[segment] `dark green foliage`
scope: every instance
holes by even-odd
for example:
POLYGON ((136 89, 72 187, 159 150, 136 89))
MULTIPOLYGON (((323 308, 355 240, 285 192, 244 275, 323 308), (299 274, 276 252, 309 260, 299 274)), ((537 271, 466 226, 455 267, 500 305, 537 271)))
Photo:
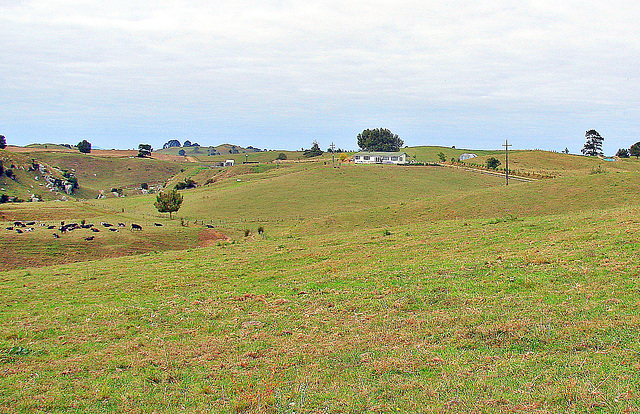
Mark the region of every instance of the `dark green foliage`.
POLYGON ((0 177, 3 174, 4 170, 3 164, 1 159, 0 161, 0 177))
POLYGON ((287 159, 287 155, 284 153, 279 153, 277 157, 275 158, 278 160, 285 160, 287 159))
POLYGON ((640 157, 640 142, 637 142, 631 146, 630 149, 630 156, 636 156, 636 158, 640 157))
POLYGON ((148 190, 149 187, 147 183, 142 183, 141 185, 141 189, 148 190))
POLYGON ((13 170, 9 169, 6 169, 4 172, 6 177, 11 178, 9 179, 14 179, 15 175, 14 176, 13 170))
POLYGON ((169 141, 163 145, 163 149, 174 147, 180 147, 181 145, 179 141, 174 139, 169 141))
POLYGON ((372 130, 368 129, 365 130, 357 136, 358 146, 362 149, 368 151, 381 151, 388 152, 399 151, 404 143, 398 136, 397 134, 393 134, 390 130, 382 128, 377 128, 372 130))
POLYGON ((587 139, 581 151, 585 156, 603 156, 602 148, 602 144, 604 140, 597 131, 593 130, 589 130, 584 134, 587 139))
POLYGON ((569 154, 569 150, 568 147, 564 147, 566 148, 562 151, 564 154, 569 154))
POLYGON ((2 193, 4 194, 0 195, 0 204, 3 204, 9 202, 9 198, 6 194, 2 193))
POLYGON ((188 147, 192 146, 192 144, 190 140, 185 140, 183 144, 183 147, 188 147))
POLYGON ((189 189, 194 188, 198 185, 197 184, 196 182, 189 178, 188 177, 185 181, 177 183, 174 188, 177 190, 189 189))
POLYGON ((307 150, 303 151, 305 152, 303 153, 304 157, 309 158, 319 156, 323 154, 323 151, 320 149, 318 141, 314 141, 311 148, 307 150))
POLYGON ((6 139, 4 135, 0 135, 0 149, 5 149, 6 147, 6 139))
POLYGON ((186 153, 184 149, 180 149, 178 152, 178 155, 183 156, 187 155, 186 154, 186 153))
POLYGON ((83 140, 77 144, 77 149, 78 147, 79 152, 84 153, 90 153, 91 151, 91 143, 86 140, 83 140))
POLYGON ((501 163, 498 159, 494 157, 490 157, 486 162, 486 167, 490 169, 497 169, 498 166, 502 164, 501 163))
POLYGON ((154 205, 160 213, 169 212, 171 219, 172 217, 172 213, 178 211, 183 201, 183 196, 174 189, 166 193, 165 192, 161 192, 157 194, 156 203, 155 201, 154 205))
POLYGON ((139 152, 136 156, 141 158, 145 157, 151 157, 152 151, 153 150, 150 144, 139 144, 139 152))
POLYGON ((446 160, 445 154, 443 152, 439 152, 437 155, 441 162, 445 162, 446 160))
POLYGON ((630 153, 628 149, 624 148, 620 148, 616 153, 616 157, 623 158, 628 158, 630 157, 630 153))

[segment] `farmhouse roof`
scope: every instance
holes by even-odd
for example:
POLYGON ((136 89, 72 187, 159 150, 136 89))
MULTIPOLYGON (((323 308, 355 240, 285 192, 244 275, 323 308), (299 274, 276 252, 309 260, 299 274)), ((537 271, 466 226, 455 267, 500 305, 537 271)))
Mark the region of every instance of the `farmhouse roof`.
POLYGON ((355 154, 356 155, 360 155, 379 156, 395 156, 408 155, 404 152, 374 152, 362 151, 355 154))

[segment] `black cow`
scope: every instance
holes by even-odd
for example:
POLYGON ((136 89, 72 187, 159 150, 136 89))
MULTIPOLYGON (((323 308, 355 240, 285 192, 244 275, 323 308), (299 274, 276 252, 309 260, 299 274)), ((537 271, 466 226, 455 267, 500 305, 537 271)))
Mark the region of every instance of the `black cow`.
POLYGON ((131 229, 132 231, 136 230, 138 231, 142 231, 142 226, 138 225, 139 224, 132 223, 131 225, 131 229))
POLYGON ((61 237, 56 233, 53 233, 53 237, 57 239, 61 237))
POLYGON ((90 236, 83 239, 86 241, 91 241, 95 239, 95 236, 90 236))
POLYGON ((89 229, 93 232, 100 232, 100 230, 94 227, 93 227, 89 229))
POLYGON ((154 223, 154 226, 158 227, 162 227, 164 225, 160 223, 154 223))

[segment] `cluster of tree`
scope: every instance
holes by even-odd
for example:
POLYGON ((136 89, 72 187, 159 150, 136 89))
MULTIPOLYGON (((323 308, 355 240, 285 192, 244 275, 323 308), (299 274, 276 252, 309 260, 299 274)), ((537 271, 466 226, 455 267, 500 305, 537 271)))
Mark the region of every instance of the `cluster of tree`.
MULTIPOLYGON (((602 146, 604 139, 596 130, 588 130, 585 134, 586 139, 587 139, 581 151, 585 156, 603 156, 602 146)), ((640 159, 640 142, 637 142, 629 148, 619 148, 615 155, 621 158, 627 158, 634 156, 640 159)), ((568 150, 566 150, 567 154, 568 150)))
POLYGON ((187 140, 185 140, 183 144, 183 147, 198 147, 201 145, 197 143, 191 143, 191 141, 187 140))
POLYGON ((623 148, 617 150, 616 156, 622 158, 628 158, 632 156, 635 156, 636 158, 640 158, 640 142, 636 142, 636 143, 632 145, 629 149, 623 148))
POLYGON ((150 144, 139 144, 139 148, 138 146, 139 151, 137 155, 137 157, 143 158, 146 157, 151 157, 152 151, 153 150, 150 144))
POLYGON ((162 213, 168 212, 170 215, 170 219, 172 219, 172 213, 178 211, 183 201, 183 196, 177 192, 178 191, 174 189, 167 192, 161 192, 157 194, 156 202, 154 204, 158 211, 162 213))
POLYGON ((6 139, 4 135, 0 135, 0 149, 5 149, 7 145, 6 143, 6 139))
POLYGON ((400 150, 404 143, 398 136, 399 135, 393 133, 389 130, 384 128, 377 128, 372 130, 368 129, 365 130, 357 136, 358 146, 362 149, 368 151, 394 152, 400 150))
POLYGON ((170 140, 166 143, 163 145, 163 149, 174 147, 181 147, 181 145, 180 141, 173 139, 171 140, 170 140))
POLYGON ((341 153, 346 152, 343 149, 339 148, 336 149, 328 148, 326 152, 331 153, 341 153))
POLYGON ((277 157, 276 156, 276 160, 287 160, 287 155, 284 153, 279 153, 277 157))
POLYGON ((177 190, 188 189, 194 188, 198 185, 197 184, 196 182, 189 178, 185 179, 185 181, 179 182, 173 187, 177 190))
POLYGON ((79 152, 87 154, 91 152, 91 147, 92 147, 91 143, 86 140, 83 140, 77 144, 77 148, 79 151, 79 152))
POLYGON ((303 151, 303 155, 305 158, 309 158, 319 156, 323 154, 323 151, 320 149, 319 144, 317 141, 313 141, 312 147, 303 151))

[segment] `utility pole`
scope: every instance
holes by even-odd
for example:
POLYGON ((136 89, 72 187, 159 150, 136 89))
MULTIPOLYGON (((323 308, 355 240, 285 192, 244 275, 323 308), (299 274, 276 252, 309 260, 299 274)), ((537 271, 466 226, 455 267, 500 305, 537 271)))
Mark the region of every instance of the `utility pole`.
POLYGON ((332 154, 332 167, 335 167, 335 146, 333 142, 332 142, 330 146, 332 154))
POLYGON ((508 144, 508 140, 505 140, 505 144, 501 145, 505 147, 505 171, 506 183, 507 187, 509 183, 509 172, 508 153, 508 147, 513 146, 510 144, 508 144))

